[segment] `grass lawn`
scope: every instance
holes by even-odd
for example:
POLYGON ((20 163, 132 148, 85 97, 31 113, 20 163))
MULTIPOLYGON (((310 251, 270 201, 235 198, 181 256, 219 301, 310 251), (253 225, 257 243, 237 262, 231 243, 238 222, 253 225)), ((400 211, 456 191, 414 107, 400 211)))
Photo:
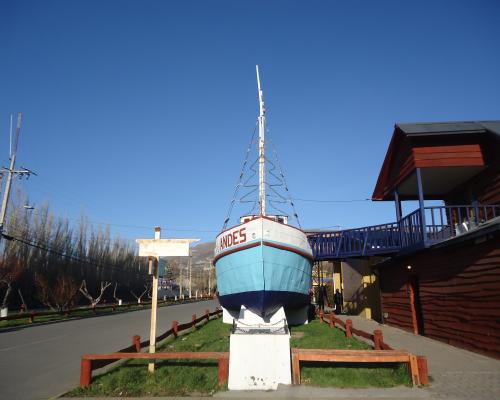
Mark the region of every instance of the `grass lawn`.
MULTIPOLYGON (((157 396, 210 395, 221 389, 217 382, 218 364, 213 361, 174 360, 157 361, 155 374, 148 374, 147 361, 139 360, 130 360, 93 379, 93 383, 85 389, 76 388, 66 396, 157 396)), ((347 364, 307 363, 303 362, 301 370, 302 383, 313 386, 362 388, 367 387, 389 387, 410 384, 410 376, 403 365, 381 364, 373 365, 365 364, 347 364)), ((158 346, 158 351, 229 351, 229 337, 231 325, 222 324, 222 317, 206 323, 195 331, 184 331, 177 339, 168 338, 158 346)), ((301 348, 371 349, 370 346, 356 339, 347 339, 341 329, 330 329, 327 323, 320 324, 317 319, 309 324, 291 328, 291 346, 301 348)))
MULTIPOLYGON (((399 364, 372 364, 364 363, 360 364, 350 363, 329 363, 301 362, 301 383, 315 386, 348 388, 381 387, 389 387, 401 385, 410 385, 411 379, 405 365, 399 364)), ((351 349, 356 350, 371 349, 372 347, 365 343, 354 338, 350 339, 346 338, 344 332, 339 329, 331 329, 327 323, 321 323, 317 319, 308 324, 291 328, 292 337, 291 342, 291 347, 317 349, 351 349)))
POLYGON ((308 324, 295 327, 291 327, 291 347, 310 349, 354 349, 362 350, 371 349, 371 346, 357 339, 351 338, 347 338, 342 330, 338 329, 333 329, 329 327, 328 323, 320 323, 318 319, 316 319, 308 324))
MULTIPOLYGON (((25 318, 19 318, 11 320, 6 320, 0 321, 0 328, 12 327, 37 324, 37 323, 41 323, 63 321, 78 318, 95 317, 93 316, 107 314, 112 312, 111 306, 104 308, 97 308, 95 314, 90 310, 72 310, 68 317, 63 314, 56 313, 48 315, 35 316, 34 323, 29 323, 29 312, 27 313, 25 318)), ((113 313, 134 311, 140 308, 134 305, 129 308, 123 306, 120 308, 117 307, 113 313)))
MULTIPOLYGON (((87 388, 83 389, 77 388, 66 395, 71 396, 178 396, 192 394, 209 395, 219 390, 217 379, 218 365, 216 361, 192 360, 180 361, 168 360, 156 362, 156 369, 154 374, 148 373, 146 360, 130 360, 93 379, 93 383, 87 388)), ((229 335, 231 326, 222 323, 222 318, 209 321, 195 332, 183 331, 177 339, 169 338, 158 346, 158 351, 170 351, 174 352, 191 351, 229 351, 229 335)))

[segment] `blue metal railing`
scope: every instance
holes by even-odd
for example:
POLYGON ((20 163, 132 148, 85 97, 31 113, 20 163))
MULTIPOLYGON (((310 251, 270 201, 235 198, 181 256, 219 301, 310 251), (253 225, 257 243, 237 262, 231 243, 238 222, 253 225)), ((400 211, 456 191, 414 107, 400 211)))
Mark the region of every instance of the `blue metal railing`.
POLYGON ((422 227, 422 215, 419 208, 397 222, 339 231, 321 232, 308 235, 309 242, 313 250, 315 260, 320 260, 393 254, 398 252, 426 246, 463 234, 500 215, 500 205, 478 205, 438 206, 424 207, 426 225, 422 227))

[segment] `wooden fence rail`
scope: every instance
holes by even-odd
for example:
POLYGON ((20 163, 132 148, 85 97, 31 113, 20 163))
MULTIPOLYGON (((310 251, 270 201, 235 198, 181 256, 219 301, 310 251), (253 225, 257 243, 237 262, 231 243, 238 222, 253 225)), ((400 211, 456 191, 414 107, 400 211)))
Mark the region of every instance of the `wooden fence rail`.
MULTIPOLYGON (((155 359, 154 355, 161 355, 156 359, 170 359, 169 356, 163 356, 163 354, 174 354, 172 353, 156 353, 152 354, 146 353, 140 353, 141 349, 149 346, 150 341, 146 340, 141 342, 139 334, 132 337, 132 345, 122 349, 114 353, 104 354, 88 354, 82 356, 81 368, 81 386, 83 381, 91 383, 92 371, 103 367, 122 359, 155 359), (131 353, 135 356, 130 357, 131 353)), ((172 335, 177 338, 179 332, 189 329, 195 329, 197 324, 204 320, 209 321, 210 317, 220 315, 223 311, 217 306, 214 312, 205 311, 204 315, 198 318, 193 314, 191 322, 179 325, 178 321, 172 321, 172 328, 163 333, 156 338, 156 342, 163 340, 172 335)), ((219 362, 219 376, 221 373, 221 367, 224 374, 225 360, 219 362)), ((197 357, 190 357, 190 353, 181 353, 187 356, 179 358, 194 359, 197 357)))
MULTIPOLYGON (((151 305, 151 301, 138 303, 136 302, 123 303, 121 306, 117 304, 104 304, 93 307, 82 307, 69 309, 58 311, 25 311, 9 315, 5 317, 0 317, 0 321, 6 321, 22 319, 28 319, 28 323, 34 323, 36 317, 53 316, 61 316, 67 318, 76 313, 91 311, 96 315, 98 311, 109 310, 113 312, 120 309, 128 309, 135 305, 143 308, 151 305)), ((189 302, 210 299, 213 297, 200 297, 198 298, 186 299, 174 301, 175 300, 159 300, 158 303, 159 306, 189 302)))
POLYGON ((375 363, 400 362, 408 365, 413 385, 417 385, 421 384, 419 373, 419 365, 416 356, 406 351, 386 350, 347 350, 325 349, 302 349, 292 348, 292 375, 294 384, 300 384, 301 380, 300 373, 300 361, 331 362, 375 363))
POLYGON ((337 318, 333 312, 329 314, 324 314, 322 310, 319 314, 320 323, 322 323, 327 319, 331 328, 340 327, 345 333, 347 338, 351 338, 355 335, 366 339, 373 342, 373 346, 374 350, 393 350, 389 345, 384 342, 383 338, 383 334, 381 330, 374 330, 373 334, 368 333, 362 330, 354 328, 353 323, 351 319, 347 319, 345 322, 341 319, 337 318))
POLYGON ((98 354, 91 354, 83 355, 81 359, 80 386, 82 388, 90 385, 92 380, 92 370, 95 369, 96 362, 103 361, 110 361, 112 362, 123 359, 167 360, 177 359, 200 360, 218 360, 218 381, 219 385, 223 385, 228 381, 229 363, 229 352, 161 352, 159 353, 120 353, 98 354))
MULTIPOLYGON (((326 318, 327 319, 331 328, 335 328, 337 326, 345 332, 346 337, 351 338, 355 335, 366 339, 373 342, 373 349, 376 351, 396 351, 390 346, 384 342, 382 330, 374 330, 373 335, 362 330, 354 328, 352 320, 348 318, 345 322, 335 316, 333 312, 329 314, 325 315, 323 311, 319 311, 319 315, 320 323, 324 323, 326 318)), ((418 368, 418 380, 419 384, 426 385, 429 383, 427 362, 426 356, 415 355, 418 368)), ((415 383, 415 379, 412 376, 412 379, 415 383)), ((375 354, 372 349, 371 354, 375 354)))

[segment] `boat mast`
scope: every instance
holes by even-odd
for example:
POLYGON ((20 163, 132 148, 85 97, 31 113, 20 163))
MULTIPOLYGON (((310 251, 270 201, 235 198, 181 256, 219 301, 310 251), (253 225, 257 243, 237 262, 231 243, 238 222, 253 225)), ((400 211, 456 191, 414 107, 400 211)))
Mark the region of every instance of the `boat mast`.
POLYGON ((259 111, 260 111, 258 119, 259 129, 259 140, 258 144, 259 154, 259 201, 260 215, 264 216, 266 215, 265 208, 266 203, 265 198, 265 109, 263 96, 263 92, 261 88, 259 73, 259 67, 260 66, 256 65, 257 82, 258 86, 259 102, 259 111))

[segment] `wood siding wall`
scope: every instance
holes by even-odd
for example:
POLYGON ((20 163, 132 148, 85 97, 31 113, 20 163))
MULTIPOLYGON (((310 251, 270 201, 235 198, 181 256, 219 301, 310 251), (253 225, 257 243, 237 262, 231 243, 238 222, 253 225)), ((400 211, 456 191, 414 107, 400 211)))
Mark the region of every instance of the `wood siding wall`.
POLYGON ((476 176, 450 193, 445 200, 447 204, 471 204, 475 199, 481 204, 487 204, 491 205, 496 204, 500 204, 500 158, 492 162, 487 169, 476 176))
POLYGON ((500 168, 495 171, 491 171, 491 177, 485 177, 483 186, 481 191, 481 195, 478 198, 479 203, 484 204, 500 204, 500 168))
POLYGON ((500 358, 500 236, 497 231, 495 235, 440 249, 426 250, 420 253, 393 260, 380 267, 382 301, 385 323, 413 332, 415 327, 410 300, 410 283, 413 275, 418 276, 424 335, 456 346, 500 358), (411 264, 411 270, 406 269, 411 264))
POLYGON ((392 137, 386 157, 382 166, 373 195, 374 200, 375 199, 381 200, 386 197, 392 197, 394 188, 412 172, 415 167, 410 142, 406 136, 400 132, 396 130, 392 137))
POLYGON ((485 164, 480 144, 471 144, 469 145, 453 145, 443 146, 417 147, 413 148, 413 155, 415 166, 424 168, 429 167, 442 167, 465 166, 484 166, 485 164))

